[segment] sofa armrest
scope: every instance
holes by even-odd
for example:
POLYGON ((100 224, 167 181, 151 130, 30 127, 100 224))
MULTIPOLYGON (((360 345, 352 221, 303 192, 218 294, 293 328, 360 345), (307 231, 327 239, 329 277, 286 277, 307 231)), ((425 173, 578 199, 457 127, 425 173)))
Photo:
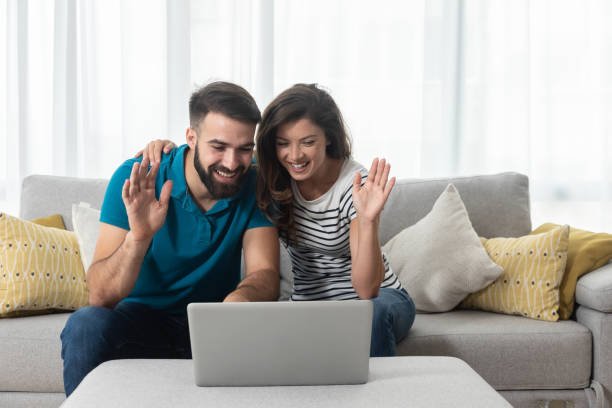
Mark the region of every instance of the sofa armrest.
POLYGON ((583 276, 578 280, 576 288, 576 302, 581 305, 586 306, 591 309, 607 313, 612 313, 612 263, 609 263, 583 276))
POLYGON ((612 406, 612 314, 595 310, 583 305, 578 305, 576 312, 576 321, 591 330, 593 345, 592 372, 592 379, 603 387, 605 402, 604 406, 608 408, 612 406))
POLYGON ((593 380, 602 385, 605 393, 606 407, 612 406, 612 263, 609 263, 585 275, 578 280, 576 290, 576 302, 581 306, 577 305, 576 320, 591 330, 593 342, 593 380))

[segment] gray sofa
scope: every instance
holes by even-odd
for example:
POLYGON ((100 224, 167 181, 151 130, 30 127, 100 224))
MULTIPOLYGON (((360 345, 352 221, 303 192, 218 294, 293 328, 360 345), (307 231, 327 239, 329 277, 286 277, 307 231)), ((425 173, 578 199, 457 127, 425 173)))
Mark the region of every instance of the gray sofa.
MULTIPOLYGON (((399 355, 446 355, 458 357, 465 361, 516 407, 609 407, 612 400, 612 274, 612 263, 581 278, 578 284, 576 320, 551 323, 520 317, 476 311, 460 310, 437 314, 418 314, 410 334, 398 347, 399 355)), ((514 173, 504 173, 497 175, 428 180, 399 180, 383 213, 380 235, 383 244, 403 228, 413 224, 428 213, 437 197, 451 180, 462 196, 474 227, 479 235, 486 237, 526 235, 531 229, 528 177, 514 173)), ((57 314, 0 320, 0 407, 57 407, 64 400, 59 335, 69 314, 57 314)), ((27 219, 58 213, 63 214, 67 227, 71 228, 71 204, 84 201, 99 207, 107 181, 45 176, 29 176, 23 182, 20 216, 27 219)), ((283 277, 289 278, 288 261, 284 252, 282 261, 283 277)), ((286 294, 292 282, 284 278, 281 284, 286 294)))

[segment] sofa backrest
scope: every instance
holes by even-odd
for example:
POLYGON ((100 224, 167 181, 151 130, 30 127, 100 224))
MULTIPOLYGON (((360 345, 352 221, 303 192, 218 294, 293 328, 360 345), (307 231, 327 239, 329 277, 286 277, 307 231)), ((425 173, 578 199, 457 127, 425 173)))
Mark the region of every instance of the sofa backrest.
POLYGON ((449 183, 454 183, 466 207, 472 224, 478 235, 486 238, 499 237, 515 237, 528 234, 531 230, 530 206, 528 177, 518 173, 507 172, 498 174, 451 178, 398 180, 381 215, 380 240, 383 245, 391 238, 405 228, 414 224, 427 215, 438 197, 449 183))
MULTIPOLYGON (((436 199, 449 182, 455 184, 465 204, 474 228, 480 236, 489 237, 504 236, 508 237, 525 235, 530 232, 531 226, 528 177, 517 173, 502 173, 500 174, 453 178, 402 180, 398 180, 381 217, 380 239, 382 245, 403 229, 417 222, 430 211, 436 199)), ((29 219, 56 214, 61 214, 68 229, 72 230, 71 213, 71 204, 83 201, 100 208, 108 180, 36 175, 24 178, 22 189, 20 213, 21 218, 29 219)))
POLYGON ((73 230, 72 223, 72 203, 86 202, 99 209, 101 206, 108 181, 101 179, 92 179, 39 175, 30 175, 23 180, 20 204, 20 217, 24 219, 31 219, 56 214, 62 215, 65 225, 69 230, 73 230))

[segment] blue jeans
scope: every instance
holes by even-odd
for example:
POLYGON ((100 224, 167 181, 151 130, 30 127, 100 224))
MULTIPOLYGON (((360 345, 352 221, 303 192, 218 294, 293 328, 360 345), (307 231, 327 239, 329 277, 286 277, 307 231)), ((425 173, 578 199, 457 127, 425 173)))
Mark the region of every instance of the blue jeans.
POLYGON ((373 305, 373 316, 371 340, 370 356, 375 357, 394 356, 396 353, 396 344, 406 336, 414 321, 416 311, 414 303, 406 291, 403 289, 381 288, 377 297, 372 299, 373 305))
POLYGON ((121 302, 113 309, 91 306, 79 309, 70 316, 61 334, 64 383, 66 396, 70 395, 88 373, 103 362, 115 359, 138 358, 191 358, 191 352, 187 320, 186 316, 175 316, 134 302, 121 302))

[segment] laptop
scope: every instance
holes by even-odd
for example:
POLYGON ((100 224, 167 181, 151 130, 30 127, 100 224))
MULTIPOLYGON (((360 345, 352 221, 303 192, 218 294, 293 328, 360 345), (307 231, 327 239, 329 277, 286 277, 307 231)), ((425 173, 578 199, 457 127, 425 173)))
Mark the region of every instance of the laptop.
POLYGON ((248 386, 362 384, 368 379, 373 302, 366 300, 346 300, 342 301, 212 303, 190 303, 187 308, 196 386, 248 386))

